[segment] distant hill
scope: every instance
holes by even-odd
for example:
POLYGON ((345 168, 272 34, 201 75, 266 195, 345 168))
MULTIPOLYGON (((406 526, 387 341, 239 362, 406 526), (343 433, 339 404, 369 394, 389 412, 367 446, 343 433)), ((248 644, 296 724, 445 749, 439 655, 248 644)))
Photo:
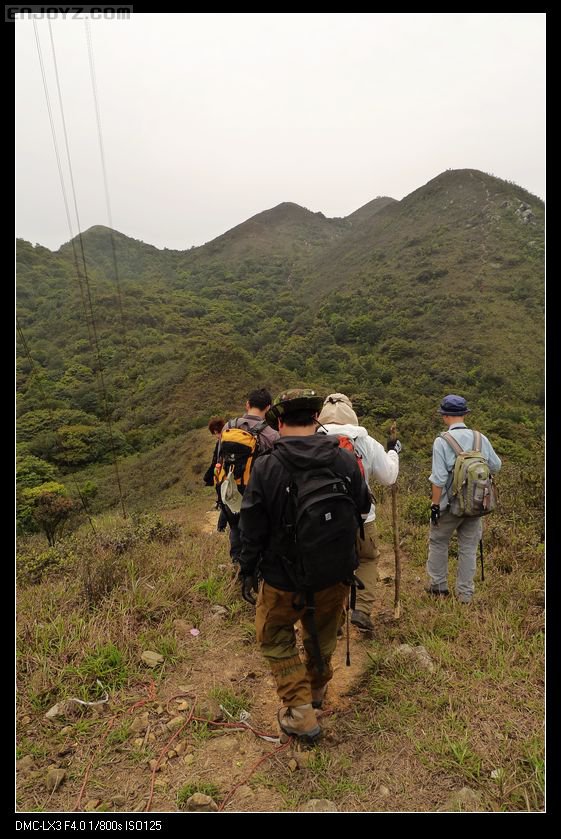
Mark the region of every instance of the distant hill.
MULTIPOLYGON (((443 173, 402 200, 388 205, 350 230, 343 241, 318 253, 295 281, 302 304, 316 309, 315 334, 323 345, 328 343, 327 326, 332 337, 330 352, 335 358, 338 352, 348 352, 348 365, 374 389, 375 396, 369 400, 383 417, 402 409, 409 414, 411 397, 427 412, 438 391, 467 393, 480 408, 505 412, 506 417, 522 417, 521 404, 529 404, 529 414, 537 418, 535 407, 543 404, 544 205, 539 199, 517 186, 475 170, 452 170, 443 173)), ((509 419, 496 419, 489 429, 508 435, 509 419)), ((517 437, 529 440, 531 436, 525 427, 517 429, 517 437)), ((419 433, 425 421, 420 412, 413 429, 419 433)))
POLYGON ((391 204, 396 203, 396 199, 388 197, 377 197, 347 216, 345 220, 353 225, 369 219, 391 204))
POLYGON ((82 233, 94 317, 82 301, 88 299, 83 267, 77 282, 72 242, 53 252, 20 240, 17 249, 18 318, 34 365, 18 345, 18 425, 21 450, 55 464, 63 472, 109 462, 110 452, 105 420, 106 404, 112 414, 116 448, 122 457, 157 447, 176 435, 206 424, 209 414, 233 412, 254 384, 278 388, 306 383, 323 391, 342 390, 351 394, 365 423, 380 435, 394 416, 399 419, 408 457, 423 456, 438 425, 434 407, 446 392, 462 392, 473 404, 475 421, 498 442, 500 453, 518 460, 540 435, 543 425, 543 332, 544 204, 522 188, 476 170, 447 170, 400 201, 380 196, 343 219, 330 219, 288 201, 254 216, 205 245, 185 251, 159 249, 121 234, 98 225, 82 233), (101 393, 98 354, 92 347, 94 331, 97 335, 106 397, 101 393), (112 245, 116 250, 121 297, 117 295, 112 245))
POLYGON ((322 251, 315 260, 314 266, 323 273, 322 290, 332 285, 342 269, 347 277, 354 267, 366 266, 374 260, 398 261, 400 269, 410 266, 413 271, 424 261, 444 261, 455 255, 448 250, 455 245, 463 251, 456 256, 465 258, 463 262, 455 261, 455 267, 479 261, 481 270, 492 270, 491 263, 503 261, 506 255, 502 249, 495 255, 492 247, 520 247, 533 240, 537 250, 541 248, 544 222, 544 206, 542 201, 518 186, 475 170, 448 170, 400 201, 391 201, 374 213, 361 216, 362 221, 351 229, 343 242, 322 251))
POLYGON ((159 270, 164 261, 174 265, 170 258, 174 255, 183 255, 184 252, 166 250, 162 251, 155 247, 101 225, 97 225, 89 228, 71 241, 63 244, 56 254, 74 263, 74 250, 77 255, 79 268, 81 268, 81 248, 83 244, 88 269, 92 268, 100 271, 109 278, 114 277, 114 263, 113 246, 117 259, 117 266, 120 278, 126 279, 159 270))
POLYGON ((194 249, 192 256, 196 258, 201 257, 220 256, 229 260, 238 260, 249 257, 254 259, 260 255, 273 254, 297 257, 317 246, 324 246, 339 240, 348 229, 343 219, 328 219, 321 213, 314 213, 294 203, 284 202, 245 221, 200 248, 194 249))

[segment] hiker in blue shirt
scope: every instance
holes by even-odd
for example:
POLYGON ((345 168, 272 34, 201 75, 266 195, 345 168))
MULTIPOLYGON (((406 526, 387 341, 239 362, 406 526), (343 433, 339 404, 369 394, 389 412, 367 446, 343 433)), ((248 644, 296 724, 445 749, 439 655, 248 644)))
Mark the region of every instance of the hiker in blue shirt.
MULTIPOLYGON (((427 569, 431 584, 424 589, 433 596, 448 596, 448 549, 453 533, 457 532, 458 546, 458 563, 456 581, 456 596, 461 603, 469 604, 473 598, 477 547, 482 535, 482 522, 480 517, 461 517, 450 513, 450 494, 456 457, 455 452, 442 436, 438 436, 433 443, 432 470, 429 479, 432 485, 431 517, 427 569)), ((464 421, 469 409, 464 398, 457 395, 448 395, 443 400, 438 411, 452 436, 464 451, 472 449, 474 442, 474 431, 468 429, 464 421)), ((500 470, 501 462, 488 439, 481 433, 481 453, 493 474, 500 470)))

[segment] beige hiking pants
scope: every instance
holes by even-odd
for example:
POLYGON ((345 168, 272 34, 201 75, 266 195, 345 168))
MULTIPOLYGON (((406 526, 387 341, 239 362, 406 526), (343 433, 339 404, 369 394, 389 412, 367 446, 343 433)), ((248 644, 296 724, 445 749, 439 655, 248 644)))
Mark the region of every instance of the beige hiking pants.
POLYGON ((323 665, 323 672, 319 672, 311 636, 309 621, 304 609, 295 609, 293 605, 296 593, 279 590, 263 581, 260 586, 256 608, 256 635, 262 653, 269 664, 276 682, 277 692, 284 705, 289 706, 308 704, 312 701, 311 691, 326 684, 333 676, 331 659, 337 643, 337 631, 350 588, 342 582, 315 594, 315 621, 323 665), (294 624, 301 620, 305 656, 303 663, 298 652, 294 624))

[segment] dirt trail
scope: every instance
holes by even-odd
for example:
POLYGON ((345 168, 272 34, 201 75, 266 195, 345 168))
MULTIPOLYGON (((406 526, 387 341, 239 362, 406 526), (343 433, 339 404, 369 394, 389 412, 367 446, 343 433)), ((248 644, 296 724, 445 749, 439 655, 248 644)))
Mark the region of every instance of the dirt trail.
MULTIPOLYGON (((333 658, 334 674, 329 686, 326 705, 330 710, 345 709, 351 705, 353 689, 364 672, 368 662, 367 646, 364 642, 372 639, 372 633, 361 632, 349 623, 345 625, 345 637, 339 640, 337 650, 333 658), (350 665, 346 665, 347 649, 347 632, 349 632, 350 665)), ((269 676, 261 681, 267 689, 255 697, 253 705, 262 711, 264 719, 274 720, 279 703, 275 692, 273 679, 269 676)), ((381 579, 393 580, 393 554, 388 547, 382 546, 381 556, 379 564, 379 575, 381 579)), ((204 533, 215 533, 218 519, 218 511, 210 510, 205 513, 200 529, 204 533)))
MULTIPOLYGON (((159 783, 151 807, 152 811, 176 808, 175 800, 170 798, 170 792, 175 792, 190 778, 205 779, 217 785, 225 792, 240 786, 225 807, 225 811, 270 812, 287 809, 281 793, 265 784, 255 784, 255 777, 266 776, 270 766, 286 765, 292 756, 296 758, 305 747, 294 741, 288 747, 290 753, 277 757, 271 754, 279 746, 257 738, 254 733, 225 730, 212 734, 192 751, 193 761, 187 767, 178 760, 172 758, 158 775, 159 783), (256 768, 256 764, 264 757, 265 761, 256 768)), ((165 686, 168 697, 188 687, 187 701, 207 696, 212 687, 229 683, 234 692, 246 691, 250 697, 250 723, 255 730, 277 738, 278 732, 275 722, 279 704, 274 681, 253 639, 241 644, 234 635, 227 637, 222 633, 205 653, 204 662, 185 671, 176 672, 165 686)), ((337 746, 337 718, 352 711, 353 696, 367 667, 370 634, 360 632, 349 623, 350 666, 346 666, 347 638, 340 639, 333 658, 334 674, 329 686, 323 711, 319 713, 323 733, 322 744, 337 746)), ((216 533, 217 511, 209 510, 199 521, 200 530, 219 539, 227 539, 227 534, 216 533)), ((379 566, 380 578, 393 576, 393 552, 384 545, 379 566)), ((381 583, 377 588, 381 606, 388 601, 387 589, 381 583)))
MULTIPOLYGON (((287 809, 287 803, 278 787, 268 782, 271 771, 287 771, 288 762, 306 748, 292 740, 279 756, 273 754, 280 744, 261 739, 248 730, 194 726, 186 723, 190 709, 196 704, 202 717, 215 720, 220 714, 218 701, 212 698, 212 690, 226 690, 237 696, 247 695, 251 726, 257 731, 278 739, 275 720, 279 704, 273 680, 248 628, 252 623, 252 615, 242 612, 238 621, 228 623, 211 615, 202 622, 199 636, 191 636, 187 628, 179 642, 190 649, 189 660, 155 676, 151 687, 138 685, 138 693, 120 710, 113 707, 102 710, 108 718, 117 713, 111 731, 127 720, 140 728, 124 742, 103 748, 103 729, 95 742, 71 732, 58 743, 59 755, 68 749, 68 780, 50 797, 47 809, 70 812, 85 808, 119 812, 174 812, 181 808, 181 792, 187 784, 200 788, 202 784, 213 784, 220 802, 231 790, 236 790, 224 807, 224 811, 273 812, 287 809), (79 795, 88 764, 93 760, 81 799, 79 795), (171 721, 183 717, 178 735, 171 721), (155 760, 160 760, 158 772, 152 772, 155 760)), ((368 663, 369 637, 349 625, 350 666, 345 666, 347 637, 339 641, 333 660, 334 676, 329 686, 324 711, 320 712, 323 735, 321 742, 325 747, 338 745, 337 719, 352 711, 353 695, 368 663)), ((213 540, 227 540, 227 534, 216 533, 217 511, 209 511, 198 517, 196 528, 213 540)), ((384 552, 381 566, 382 576, 387 573, 387 556, 384 552)), ((387 591, 380 585, 380 597, 388 600, 387 591)), ((33 805, 42 803, 34 796, 33 805)))
POLYGON ((201 532, 206 534, 216 532, 219 513, 217 510, 210 510, 205 512, 203 521, 201 523, 201 532))

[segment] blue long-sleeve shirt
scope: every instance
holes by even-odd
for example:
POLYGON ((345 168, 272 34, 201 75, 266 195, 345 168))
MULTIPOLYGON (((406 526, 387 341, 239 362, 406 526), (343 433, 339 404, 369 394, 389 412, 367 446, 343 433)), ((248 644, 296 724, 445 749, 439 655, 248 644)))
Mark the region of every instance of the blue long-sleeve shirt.
MULTIPOLYGON (((453 473, 456 455, 452 448, 443 437, 439 435, 433 443, 432 470, 428 480, 436 486, 443 487, 440 502, 440 508, 444 510, 449 502, 448 494, 453 480, 453 473)), ((472 430, 467 428, 465 423, 456 423, 449 426, 448 430, 464 450, 472 449, 474 441, 474 435, 472 430)), ((500 469, 502 464, 487 437, 481 434, 481 452, 488 464, 491 473, 496 474, 500 469)))

